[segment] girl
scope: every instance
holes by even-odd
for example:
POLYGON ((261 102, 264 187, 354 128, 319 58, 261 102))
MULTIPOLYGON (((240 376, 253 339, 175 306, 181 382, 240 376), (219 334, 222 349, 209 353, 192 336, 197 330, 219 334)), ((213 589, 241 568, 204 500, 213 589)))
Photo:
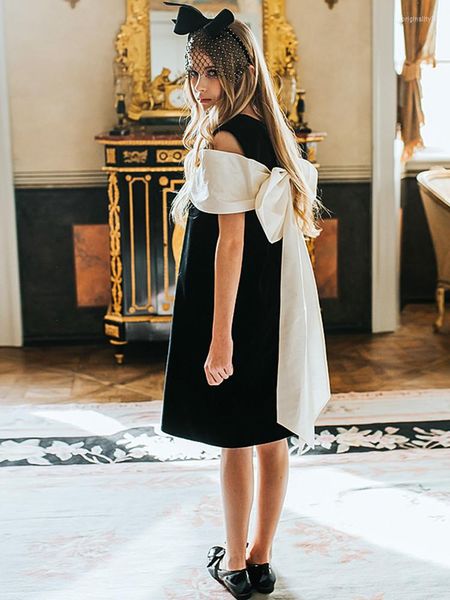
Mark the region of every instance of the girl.
POLYGON ((213 546, 208 553, 208 571, 237 598, 250 598, 252 590, 268 593, 274 590, 275 576, 271 566, 272 544, 283 505, 288 479, 288 436, 299 435, 301 452, 305 443, 314 448, 314 422, 330 395, 323 329, 315 281, 303 234, 315 237, 321 232, 314 221, 322 205, 316 197, 317 169, 302 157, 295 136, 279 105, 263 55, 250 28, 225 9, 211 20, 192 6, 166 2, 180 7, 173 32, 188 36, 185 58, 186 75, 185 91, 191 114, 182 140, 189 151, 185 159, 185 183, 171 204, 171 219, 186 227, 177 281, 165 376, 161 429, 167 433, 221 447, 221 480, 227 547, 213 546), (256 532, 250 544, 247 539, 254 489, 253 445, 258 458, 259 473, 256 532))

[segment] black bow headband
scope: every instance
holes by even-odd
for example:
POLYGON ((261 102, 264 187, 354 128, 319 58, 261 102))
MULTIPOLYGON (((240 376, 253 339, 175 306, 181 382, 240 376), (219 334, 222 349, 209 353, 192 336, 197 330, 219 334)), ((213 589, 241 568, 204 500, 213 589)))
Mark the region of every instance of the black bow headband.
POLYGON ((164 5, 179 6, 179 11, 176 19, 171 19, 175 24, 174 33, 181 35, 190 34, 198 30, 202 29, 209 37, 214 38, 224 30, 236 41, 242 50, 248 63, 252 64, 251 58, 244 44, 237 34, 232 31, 228 26, 234 21, 234 14, 228 9, 222 9, 215 17, 211 19, 202 14, 200 10, 189 4, 185 4, 174 2, 164 1, 164 5))
POLYGON ((234 14, 228 9, 223 9, 212 19, 205 17, 198 9, 191 5, 174 2, 164 1, 165 5, 179 6, 180 8, 176 19, 171 19, 175 24, 174 33, 181 35, 189 34, 202 28, 209 36, 214 37, 234 21, 234 14))

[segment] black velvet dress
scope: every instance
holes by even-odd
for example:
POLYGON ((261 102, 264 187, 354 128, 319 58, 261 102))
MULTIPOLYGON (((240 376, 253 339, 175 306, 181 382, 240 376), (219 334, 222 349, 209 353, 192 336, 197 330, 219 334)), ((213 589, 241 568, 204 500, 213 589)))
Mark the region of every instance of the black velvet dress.
MULTIPOLYGON (((215 255, 218 233, 218 215, 202 212, 191 204, 185 232, 176 289, 172 324, 165 373, 161 429, 168 434, 221 447, 244 447, 282 439, 295 434, 276 422, 276 389, 277 383, 282 239, 272 244, 268 240, 259 222, 255 210, 246 211, 243 258, 232 326, 233 350, 233 375, 218 385, 209 385, 203 368, 210 348, 214 305, 214 281, 215 255)), ((270 170, 278 163, 264 123, 249 115, 239 114, 219 128, 234 134, 246 156, 265 164, 270 170)))

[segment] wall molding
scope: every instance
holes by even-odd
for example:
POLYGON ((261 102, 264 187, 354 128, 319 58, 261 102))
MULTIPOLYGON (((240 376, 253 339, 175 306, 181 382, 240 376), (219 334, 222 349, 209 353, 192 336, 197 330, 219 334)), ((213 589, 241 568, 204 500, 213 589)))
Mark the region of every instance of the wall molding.
POLYGON ((321 165, 319 169, 319 179, 322 181, 350 182, 370 182, 372 178, 372 167, 369 165, 321 165))
POLYGON ((17 240, 17 231, 13 177, 12 153, 8 91, 5 49, 4 18, 4 4, 0 2, 0 200, 0 252, 1 256, 0 265, 0 346, 21 346, 23 342, 18 253, 17 240))
MULTIPOLYGON (((102 187, 107 185, 107 173, 100 170, 76 170, 74 171, 16 171, 14 174, 14 184, 15 188, 19 189, 64 188, 102 187)), ((321 165, 319 168, 319 177, 321 182, 335 182, 339 183, 366 182, 371 182, 371 165, 321 165)))
POLYGON ((73 171, 18 171, 14 173, 14 185, 17 189, 38 188, 72 188, 95 187, 102 187, 107 185, 107 173, 100 170, 77 170, 73 171))
POLYGON ((399 325, 400 313, 400 189, 401 166, 399 158, 399 145, 396 141, 396 114, 397 78, 394 63, 394 2, 390 0, 372 0, 372 329, 373 333, 395 331, 399 325))

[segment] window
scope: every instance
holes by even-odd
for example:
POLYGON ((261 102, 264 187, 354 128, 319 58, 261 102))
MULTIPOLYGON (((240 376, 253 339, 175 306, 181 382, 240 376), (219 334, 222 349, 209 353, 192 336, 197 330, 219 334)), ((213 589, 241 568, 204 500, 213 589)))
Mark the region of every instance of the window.
MULTIPOLYGON (((420 128, 427 154, 444 154, 450 157, 450 93, 449 89, 450 75, 450 0, 438 0, 437 13, 436 52, 436 67, 423 63, 421 68, 422 106, 425 117, 425 124, 420 128)), ((403 25, 401 19, 401 11, 400 0, 396 0, 395 7, 395 68, 400 74, 405 56, 404 46, 403 25)))

